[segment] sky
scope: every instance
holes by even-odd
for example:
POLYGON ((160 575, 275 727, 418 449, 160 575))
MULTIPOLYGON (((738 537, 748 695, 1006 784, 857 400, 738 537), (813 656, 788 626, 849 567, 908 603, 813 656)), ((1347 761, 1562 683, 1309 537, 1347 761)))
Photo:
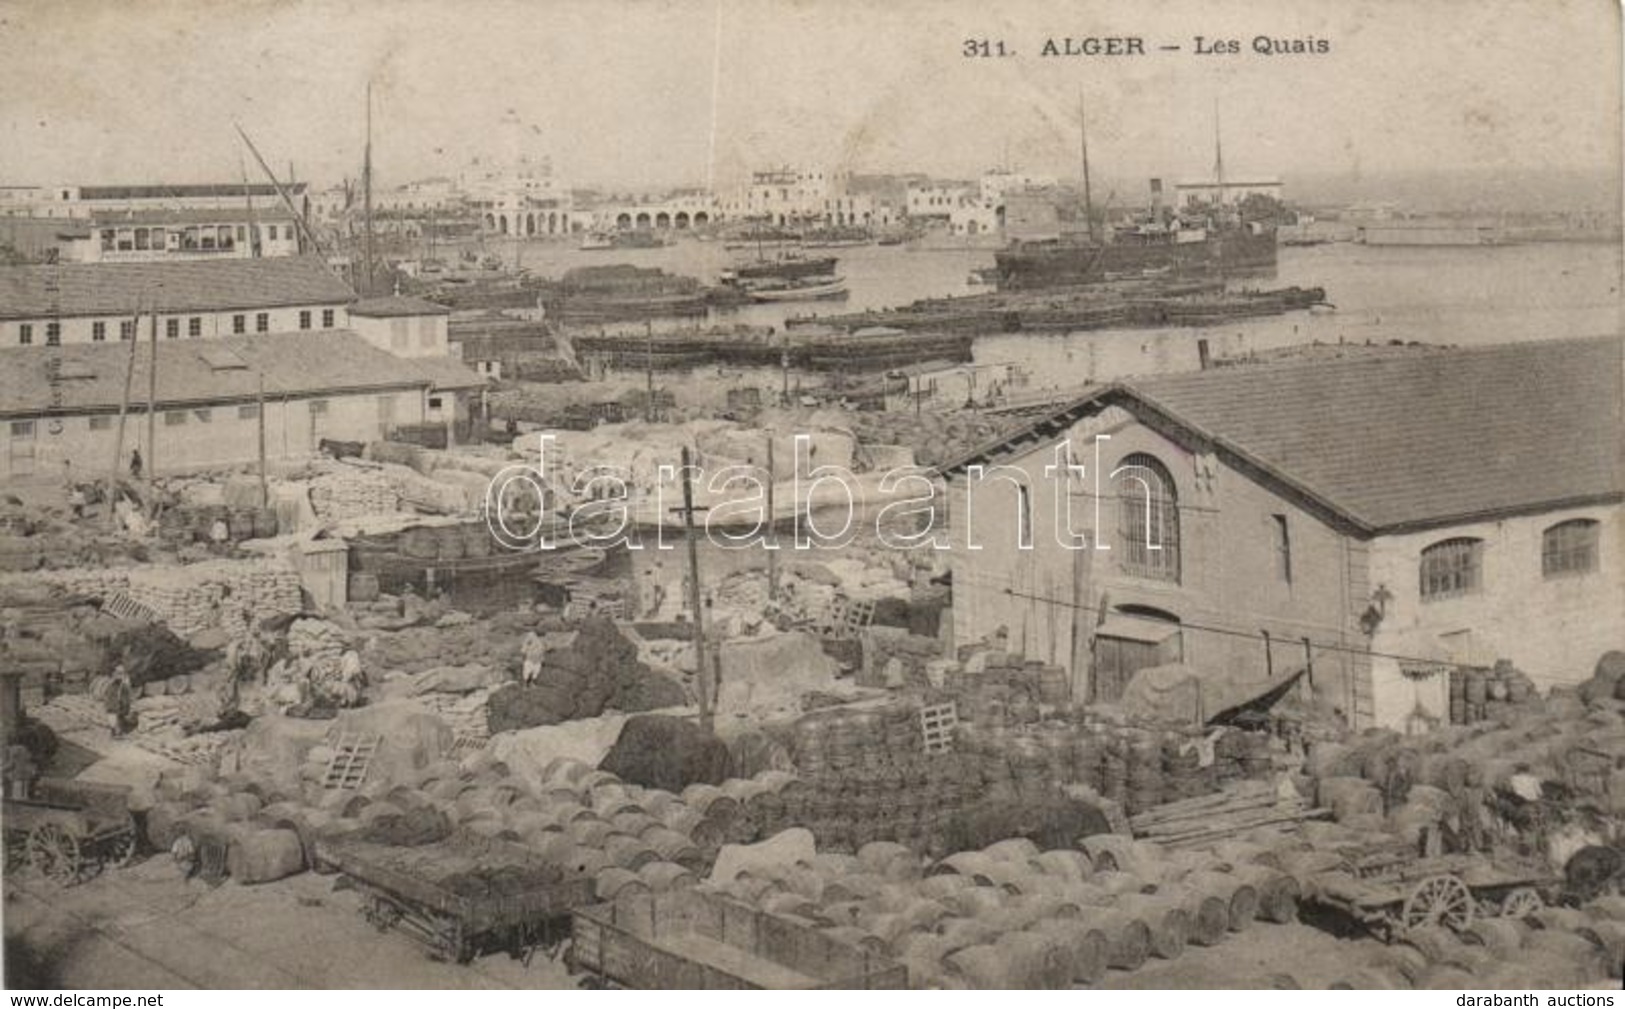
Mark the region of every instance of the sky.
POLYGON ((1621 140, 1620 8, 1611 0, 1225 0, 1103 3, 1030 0, 231 0, 0 0, 0 184, 222 181, 240 179, 245 156, 231 126, 240 122, 278 170, 326 183, 359 173, 365 136, 365 86, 374 82, 374 170, 380 186, 454 171, 472 157, 546 156, 571 185, 631 189, 737 182, 752 168, 792 163, 863 172, 914 171, 964 179, 1001 164, 1068 178, 1077 174, 1079 98, 1087 108, 1091 167, 1105 180, 1202 177, 1212 171, 1215 115, 1221 118, 1226 177, 1376 174, 1438 170, 1619 172, 1621 140), (1040 58, 1045 39, 1137 35, 1150 52, 1144 57, 1040 58), (1250 50, 1254 36, 1327 40, 1326 54, 1257 56, 1250 50), (1012 57, 964 58, 965 39, 1003 40, 1012 57), (1195 36, 1238 39, 1239 55, 1196 55, 1195 36))

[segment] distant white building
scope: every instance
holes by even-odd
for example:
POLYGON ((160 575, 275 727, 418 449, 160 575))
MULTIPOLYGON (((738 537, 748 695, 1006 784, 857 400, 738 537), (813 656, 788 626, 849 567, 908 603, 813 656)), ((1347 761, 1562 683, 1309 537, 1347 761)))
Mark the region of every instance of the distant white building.
POLYGON ((252 213, 240 207, 209 210, 178 209, 104 212, 90 219, 88 232, 63 243, 63 260, 85 263, 143 262, 174 262, 192 260, 267 258, 298 256, 301 251, 297 227, 292 217, 279 208, 252 213))
POLYGON ((947 221, 971 188, 961 183, 910 183, 906 195, 906 212, 908 217, 915 220, 932 219, 947 221))
MULTIPOLYGON (((257 213, 286 212, 286 207, 274 186, 268 183, 237 182, 198 184, 85 185, 64 185, 33 187, 13 187, 0 191, 0 212, 15 216, 93 218, 112 214, 186 210, 230 210, 246 212, 251 208, 257 213)), ((284 183, 283 190, 301 212, 308 188, 305 182, 284 183)))
POLYGON ((732 197, 724 201, 724 209, 728 216, 760 220, 779 225, 823 221, 827 203, 833 191, 839 191, 839 184, 824 169, 803 169, 784 166, 754 172, 750 183, 736 191, 732 197))
POLYGON ((564 234, 585 230, 586 222, 576 219, 570 187, 554 176, 550 160, 533 161, 522 156, 515 164, 500 166, 470 165, 459 178, 458 187, 467 206, 476 212, 486 234, 530 236, 564 234))
POLYGON ((1258 195, 1277 200, 1282 198, 1283 183, 1278 179, 1259 179, 1236 181, 1226 180, 1222 183, 1210 180, 1180 182, 1174 186, 1176 206, 1185 207, 1216 204, 1236 205, 1250 196, 1258 195))

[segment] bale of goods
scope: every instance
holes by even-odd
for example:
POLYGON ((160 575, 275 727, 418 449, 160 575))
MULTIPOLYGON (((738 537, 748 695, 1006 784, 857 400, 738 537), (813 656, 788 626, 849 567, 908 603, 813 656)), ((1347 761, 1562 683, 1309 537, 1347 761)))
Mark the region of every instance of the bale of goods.
POLYGON ((727 747, 715 736, 680 718, 662 715, 639 715, 628 719, 614 745, 598 767, 634 784, 677 792, 694 783, 718 784, 729 777, 729 759, 727 747))
POLYGON ((145 819, 147 840, 152 848, 159 851, 168 851, 179 837, 185 832, 183 825, 184 818, 194 810, 193 805, 186 802, 168 800, 155 803, 148 811, 145 819))
POLYGON ((1336 820, 1341 823, 1367 816, 1383 816, 1384 806, 1382 794, 1378 788, 1363 778, 1349 777, 1320 778, 1317 788, 1317 805, 1332 809, 1336 820))
POLYGON ((1487 949, 1498 958, 1503 958, 1515 953, 1521 948, 1528 929, 1520 921, 1504 918, 1478 918, 1473 921, 1462 935, 1463 941, 1475 943, 1487 949))
POLYGON ((238 825, 229 831, 230 842, 227 849, 227 872, 237 883, 248 885, 271 882, 299 873, 305 869, 305 849, 296 831, 285 829, 260 829, 238 825))
POLYGON ((1174 900, 1164 896, 1128 895, 1118 899, 1115 907, 1145 922, 1149 931, 1152 955, 1162 959, 1175 959, 1185 950, 1189 928, 1189 914, 1174 900))
POLYGON ((1579 935, 1564 931, 1536 930, 1529 934, 1520 955, 1531 963, 1540 962, 1570 973, 1571 979, 1562 987, 1578 987, 1609 976, 1616 968, 1605 961, 1605 951, 1595 943, 1579 935))
POLYGON ((258 796, 248 792, 240 792, 215 800, 211 805, 216 814, 223 820, 229 822, 238 822, 252 819, 262 807, 262 803, 258 796))

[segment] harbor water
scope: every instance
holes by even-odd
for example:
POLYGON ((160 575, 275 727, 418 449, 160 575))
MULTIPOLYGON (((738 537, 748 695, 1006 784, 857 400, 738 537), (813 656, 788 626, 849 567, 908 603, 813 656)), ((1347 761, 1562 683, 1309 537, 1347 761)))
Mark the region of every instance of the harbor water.
MULTIPOLYGON (((1214 358, 1239 358, 1298 345, 1410 343, 1468 346, 1621 332, 1621 249, 1609 244, 1551 243, 1476 247, 1377 247, 1338 243, 1281 249, 1275 274, 1231 278, 1231 288, 1324 287, 1332 307, 1211 326, 1091 330, 1067 334, 1005 334, 979 337, 973 346, 974 366, 932 369, 943 404, 979 394, 992 380, 1033 393, 1144 374, 1197 369, 1199 340, 1206 340, 1214 358)), ((757 305, 712 313, 706 320, 657 320, 657 330, 741 324, 782 329, 787 318, 893 308, 921 298, 971 294, 992 290, 971 283, 972 270, 993 264, 988 250, 927 250, 869 245, 809 251, 808 255, 836 255, 851 293, 845 302, 757 305)), ((596 251, 533 243, 501 250, 509 263, 518 258, 532 273, 556 277, 573 266, 625 262, 715 281, 722 270, 757 253, 686 239, 659 249, 596 251)), ((724 369, 719 379, 777 389, 782 376, 724 369)), ((619 324, 609 331, 643 332, 643 324, 619 324)), ((610 383, 632 378, 609 374, 610 383)))

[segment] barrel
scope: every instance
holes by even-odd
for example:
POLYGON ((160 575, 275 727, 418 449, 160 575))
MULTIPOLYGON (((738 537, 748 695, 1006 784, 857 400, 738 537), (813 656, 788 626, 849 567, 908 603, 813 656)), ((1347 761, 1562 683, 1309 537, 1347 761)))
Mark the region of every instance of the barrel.
POLYGON ((691 888, 697 881, 695 873, 689 868, 683 865, 668 861, 653 861, 643 866, 637 873, 640 880, 653 892, 658 893, 691 888))
POLYGON ((1141 895, 1129 895, 1118 899, 1116 907, 1144 922, 1149 930, 1151 954, 1161 959, 1175 959, 1185 950, 1189 928, 1189 915, 1175 902, 1167 898, 1141 895))
POLYGON ((287 829, 261 829, 237 825, 229 830, 230 841, 227 851, 227 873, 240 884, 249 885, 275 881, 300 872, 305 868, 304 849, 297 832, 287 829))
POLYGON ((279 524, 276 511, 272 508, 255 509, 253 520, 253 525, 255 538, 270 538, 279 534, 279 524))
POLYGON ((1108 942, 1105 935, 1099 928, 1078 919, 1056 919, 1038 923, 1033 930, 1059 940, 1072 983, 1087 984, 1099 980, 1107 970, 1108 942))
POLYGON ((464 553, 468 558, 482 558, 491 556, 493 549, 490 531, 484 523, 471 523, 461 527, 464 553))
POLYGON ((436 549, 436 556, 438 560, 446 561, 463 559, 466 555, 463 534, 459 526, 449 526, 437 529, 435 533, 436 549))
POLYGON ((594 895, 600 901, 606 902, 615 900, 619 897, 650 893, 650 887, 632 871, 618 866, 612 866, 598 871, 594 880, 594 895))
POLYGON ((435 560, 438 556, 437 536, 432 528, 416 527, 404 532, 400 538, 400 549, 405 556, 420 560, 435 560))

